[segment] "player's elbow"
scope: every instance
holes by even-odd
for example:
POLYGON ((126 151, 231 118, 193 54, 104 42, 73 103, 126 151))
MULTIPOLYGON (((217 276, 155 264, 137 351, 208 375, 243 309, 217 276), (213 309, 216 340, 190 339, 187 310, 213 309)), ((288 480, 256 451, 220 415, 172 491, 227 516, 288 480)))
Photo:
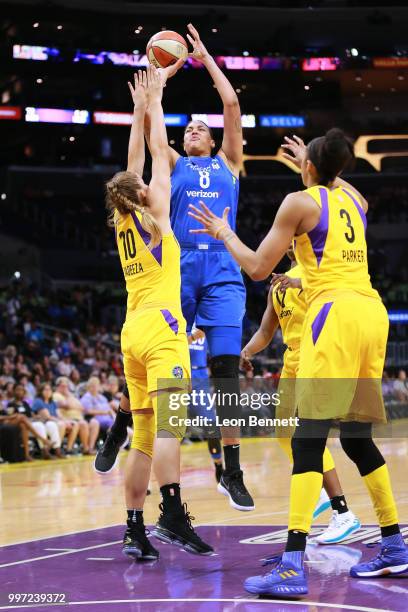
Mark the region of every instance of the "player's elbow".
POLYGON ((230 110, 239 109, 239 106, 240 108, 238 96, 234 93, 231 92, 231 93, 227 100, 225 101, 224 106, 227 109, 232 109, 230 110))
POLYGON ((269 271, 265 269, 265 267, 261 265, 256 265, 249 275, 252 280, 255 281, 260 281, 264 280, 268 277, 269 273, 269 271))
POLYGON ((228 98, 227 102, 226 100, 226 105, 233 108, 238 108, 239 106, 239 100, 237 95, 234 90, 228 98))

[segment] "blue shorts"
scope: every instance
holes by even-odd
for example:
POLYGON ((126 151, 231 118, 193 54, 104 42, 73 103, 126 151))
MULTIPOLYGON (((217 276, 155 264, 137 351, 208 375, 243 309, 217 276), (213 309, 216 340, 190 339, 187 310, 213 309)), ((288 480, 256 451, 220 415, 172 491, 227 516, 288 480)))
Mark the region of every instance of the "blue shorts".
POLYGON ((242 321, 245 311, 246 292, 241 273, 239 267, 228 252, 224 250, 181 250, 181 298, 183 314, 187 323, 187 331, 190 331, 194 322, 199 328, 212 327, 229 327, 242 328, 242 321))

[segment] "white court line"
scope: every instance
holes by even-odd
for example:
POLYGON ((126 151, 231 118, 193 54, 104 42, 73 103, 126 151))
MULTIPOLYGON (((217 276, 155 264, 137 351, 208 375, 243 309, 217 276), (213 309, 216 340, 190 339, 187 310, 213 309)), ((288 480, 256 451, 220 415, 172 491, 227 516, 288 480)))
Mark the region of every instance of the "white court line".
POLYGON ((9 563, 1 564, 0 568, 8 567, 42 560, 72 554, 89 550, 99 549, 100 548, 117 544, 122 543, 122 539, 117 541, 115 541, 101 544, 82 548, 64 552, 60 552, 53 554, 22 560, 9 563))
MULTIPOLYGON (((9 543, 0 547, 0 550, 5 547, 25 544, 40 541, 56 538, 61 538, 67 536, 99 530, 106 529, 112 527, 120 527, 124 525, 115 523, 114 524, 93 528, 79 530, 70 532, 51 535, 9 543)), ((195 525, 198 527, 214 525, 215 524, 221 526, 225 523, 232 522, 246 518, 245 513, 242 512, 243 516, 239 515, 235 517, 224 519, 221 524, 219 521, 213 521, 202 523, 195 525)), ((280 515, 289 513, 287 509, 283 511, 280 511, 264 513, 251 513, 251 517, 259 517, 280 515)), ((241 526, 255 526, 252 524, 247 524, 241 526)))
POLYGON ((55 551, 55 552, 60 551, 64 551, 66 552, 71 551, 75 551, 78 549, 68 548, 46 548, 43 550, 48 551, 55 551))
POLYGON ((59 538, 71 535, 75 535, 80 533, 84 533, 112 527, 121 526, 121 524, 115 523, 116 524, 106 525, 101 527, 82 529, 65 533, 62 533, 40 537, 35 538, 27 540, 18 541, 10 543, 0 546, 0 550, 8 546, 12 546, 24 544, 56 538, 59 538))
POLYGON ((96 557, 88 557, 90 558, 86 558, 86 560, 97 561, 112 561, 116 558, 110 558, 104 557, 106 558, 96 557))
MULTIPOLYGON (((161 598, 159 599, 141 599, 88 601, 72 602, 68 602, 63 606, 114 604, 139 603, 172 603, 176 602, 191 603, 242 603, 259 604, 266 605, 270 604, 310 606, 317 608, 330 608, 343 610, 351 610, 361 612, 393 612, 392 610, 372 608, 345 604, 336 604, 320 602, 284 600, 279 599, 233 598, 210 598, 206 599, 202 598, 161 598)), ((1 606, 0 610, 31 608, 42 607, 53 607, 57 605, 62 605, 59 603, 53 604, 40 604, 17 606, 1 606)))

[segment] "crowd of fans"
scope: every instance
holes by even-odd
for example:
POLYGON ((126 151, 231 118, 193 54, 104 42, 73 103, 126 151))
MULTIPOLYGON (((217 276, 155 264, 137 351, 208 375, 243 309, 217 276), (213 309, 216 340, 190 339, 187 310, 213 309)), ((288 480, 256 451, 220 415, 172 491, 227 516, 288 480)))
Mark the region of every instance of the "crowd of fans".
MULTIPOLYGON (((39 287, 24 280, 14 280, 0 290, 0 456, 5 439, 13 437, 3 435, 6 430, 21 438, 25 459, 30 460, 33 451, 45 458, 76 452, 93 453, 97 443, 111 426, 118 404, 123 377, 123 367, 120 349, 120 330, 125 312, 125 292, 123 282, 87 286, 79 285, 66 288, 39 287)), ((383 242, 372 243, 368 239, 371 278, 389 309, 401 309, 408 301, 408 269, 406 265, 406 247, 389 243, 388 251, 383 242)), ((247 185, 243 180, 240 202, 238 233, 254 249, 267 232, 278 207, 287 192, 278 189, 268 190, 263 183, 247 185)), ((402 185, 383 186, 369 195, 370 207, 368 216, 371 223, 399 223, 408 221, 408 189, 402 185)), ((284 348, 279 330, 271 344, 255 363, 255 376, 243 378, 241 387, 249 394, 262 391, 264 386, 277 385, 284 348)), ((245 278, 247 286, 247 314, 244 320, 244 341, 248 340, 258 326, 266 304, 269 287, 268 282, 252 282, 245 278)), ((386 401, 403 403, 408 401, 408 386, 404 370, 389 372, 384 372, 383 390, 386 401)), ((106 253, 113 247, 112 232, 106 228, 105 213, 98 203, 100 234, 106 237, 106 253)), ((408 325, 392 324, 390 330, 390 340, 408 341, 408 325)), ((94 206, 88 206, 86 213, 93 217, 94 206)), ((279 270, 284 270, 289 264, 283 260, 279 270)))
MULTIPOLYGON (((119 324, 105 326, 101 324, 106 303, 100 291, 76 287, 69 291, 39 291, 37 287, 15 283, 1 291, 0 306, 0 454, 4 459, 15 456, 30 461, 33 453, 46 459, 78 453, 93 454, 99 440, 103 439, 112 424, 119 405, 121 387, 124 380, 120 347, 119 324)), ((265 366, 265 355, 254 361, 255 371, 242 376, 241 389, 248 395, 264 392, 277 387, 283 350, 282 340, 279 331, 268 350, 270 368, 265 366)), ((408 404, 408 383, 405 370, 384 372, 383 389, 386 402, 408 404)), ((247 321, 245 332, 247 336, 254 331, 254 325, 247 321)))
POLYGON ((33 461, 32 452, 37 450, 37 454, 45 459, 75 454, 79 452, 85 455, 94 454, 97 440, 104 437, 112 425, 119 405, 120 397, 119 378, 111 374, 102 385, 98 376, 91 376, 86 383, 76 384, 71 377, 60 376, 53 382, 34 384, 29 375, 18 376, 18 366, 25 363, 19 360, 19 365, 11 362, 12 366, 6 368, 7 373, 0 376, 1 383, 0 402, 0 452, 3 445, 10 458, 33 461))

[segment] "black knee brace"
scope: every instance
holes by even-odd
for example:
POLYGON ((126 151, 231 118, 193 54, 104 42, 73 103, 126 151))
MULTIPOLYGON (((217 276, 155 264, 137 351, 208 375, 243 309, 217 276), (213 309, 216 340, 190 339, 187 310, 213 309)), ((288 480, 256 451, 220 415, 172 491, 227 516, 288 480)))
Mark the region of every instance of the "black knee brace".
POLYGON ((298 474, 312 471, 315 472, 323 473, 323 455, 327 439, 331 425, 331 420, 326 420, 300 419, 291 442, 293 458, 293 474, 298 474))
POLYGON ((213 378, 239 378, 239 365, 240 357, 237 355, 225 355, 221 355, 210 358, 210 362, 211 374, 213 378))
POLYGON ((293 474, 299 474, 312 471, 314 472, 323 473, 323 455, 326 443, 326 438, 319 438, 297 437, 296 435, 292 437, 291 447, 292 445, 293 463, 293 474))
POLYGON ((219 355, 210 359, 210 365, 211 373, 214 385, 214 390, 217 395, 217 404, 218 414, 220 418, 239 418, 241 414, 239 396, 240 398, 239 375, 239 363, 240 357, 236 355, 219 355))
POLYGON ((366 476, 386 463, 381 453, 372 439, 372 425, 364 423, 346 423, 341 425, 340 430, 340 440, 343 450, 352 461, 356 464, 361 476, 366 476))

